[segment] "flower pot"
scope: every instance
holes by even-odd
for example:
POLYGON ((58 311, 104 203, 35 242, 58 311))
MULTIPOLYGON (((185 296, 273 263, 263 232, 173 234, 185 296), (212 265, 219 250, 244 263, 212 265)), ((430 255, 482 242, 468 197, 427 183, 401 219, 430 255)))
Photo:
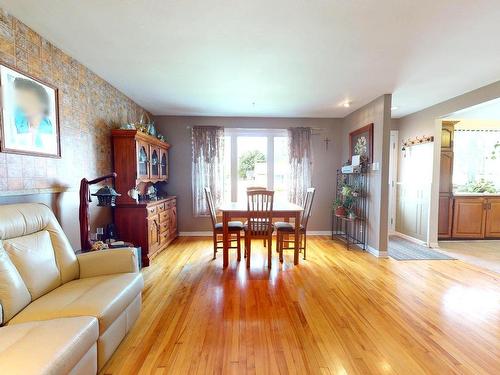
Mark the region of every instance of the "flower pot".
POLYGON ((340 216, 346 216, 346 211, 344 207, 337 207, 335 211, 335 215, 340 216))

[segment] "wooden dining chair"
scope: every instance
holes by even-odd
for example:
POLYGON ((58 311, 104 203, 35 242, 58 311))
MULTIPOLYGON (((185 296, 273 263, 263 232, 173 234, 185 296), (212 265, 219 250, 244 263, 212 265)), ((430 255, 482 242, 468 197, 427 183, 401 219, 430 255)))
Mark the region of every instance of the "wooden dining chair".
POLYGON ((268 268, 271 268, 272 246, 272 234, 274 229, 272 222, 272 213, 273 207, 274 191, 260 190, 256 190, 247 192, 247 221, 245 224, 245 254, 248 268, 250 267, 251 251, 251 243, 252 239, 263 239, 267 241, 268 245, 268 268))
MULTIPOLYGON (((218 223, 216 213, 213 197, 211 190, 206 186, 204 189, 212 223, 213 235, 213 246, 214 252, 213 259, 216 259, 216 254, 218 249, 223 249, 223 223, 218 223)), ((229 249, 237 249, 237 260, 240 261, 241 259, 241 246, 240 242, 241 238, 241 232, 244 228, 243 222, 239 221, 231 221, 228 223, 229 237, 229 249), (231 246, 234 241, 236 241, 236 246, 231 246)))
MULTIPOLYGON (((246 188, 247 193, 251 191, 266 191, 267 189, 267 187, 259 186, 250 186, 246 188)), ((267 241, 265 238, 263 241, 263 246, 266 247, 267 241)))
POLYGON ((260 186, 250 186, 249 187, 248 186, 246 190, 247 192, 254 191, 266 191, 267 189, 266 187, 260 186))
MULTIPOLYGON (((308 188, 306 194, 301 219, 299 233, 299 251, 303 251, 303 259, 306 260, 307 231, 307 225, 311 213, 312 205, 315 193, 315 188, 308 188)), ((295 232, 295 225, 288 222, 276 222, 274 225, 277 232, 276 245, 276 249, 279 254, 280 262, 283 262, 283 249, 293 249, 288 245, 295 240, 284 238, 289 236, 295 232), (288 247, 284 248, 285 243, 288 247)))

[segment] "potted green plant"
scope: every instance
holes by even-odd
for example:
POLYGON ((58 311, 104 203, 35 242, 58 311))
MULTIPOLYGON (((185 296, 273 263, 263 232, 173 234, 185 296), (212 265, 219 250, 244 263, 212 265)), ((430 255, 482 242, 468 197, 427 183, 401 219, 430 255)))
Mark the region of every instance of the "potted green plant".
POLYGON ((348 210, 347 218, 351 220, 352 220, 356 219, 357 216, 354 210, 353 209, 349 209, 351 210, 348 210))
POLYGON ((351 195, 352 191, 352 190, 351 186, 347 185, 348 184, 342 186, 341 193, 344 197, 347 197, 351 195))
POLYGON ((344 206, 344 202, 340 199, 336 199, 333 205, 333 206, 335 213, 336 216, 342 216, 342 217, 346 216, 346 210, 344 206))

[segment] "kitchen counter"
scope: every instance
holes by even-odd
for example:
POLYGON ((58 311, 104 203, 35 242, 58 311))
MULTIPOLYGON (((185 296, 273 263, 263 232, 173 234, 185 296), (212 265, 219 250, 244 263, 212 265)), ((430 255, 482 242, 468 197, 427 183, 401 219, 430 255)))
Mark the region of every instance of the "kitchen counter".
POLYGON ((479 193, 461 192, 457 192, 453 193, 454 198, 455 197, 469 197, 467 196, 474 197, 500 197, 500 192, 494 193, 479 193))

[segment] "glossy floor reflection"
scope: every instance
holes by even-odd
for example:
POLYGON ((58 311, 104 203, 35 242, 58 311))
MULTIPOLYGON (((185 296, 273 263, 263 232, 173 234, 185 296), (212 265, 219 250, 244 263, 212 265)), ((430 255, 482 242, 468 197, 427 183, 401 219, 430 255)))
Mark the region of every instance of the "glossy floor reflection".
POLYGON ((311 237, 307 260, 294 267, 292 251, 286 255, 284 265, 279 264, 277 254, 273 252, 273 266, 270 272, 266 265, 267 253, 260 240, 252 245, 252 268, 248 271, 242 261, 239 265, 233 252, 230 256, 230 267, 222 270, 222 254, 213 262, 211 240, 202 238, 180 238, 144 271, 146 286, 143 298, 143 311, 136 325, 104 369, 103 374, 205 374, 209 373, 292 374, 495 374, 500 362, 500 282, 498 274, 455 260, 397 262, 391 259, 379 259, 360 251, 350 251, 325 237, 311 237))

